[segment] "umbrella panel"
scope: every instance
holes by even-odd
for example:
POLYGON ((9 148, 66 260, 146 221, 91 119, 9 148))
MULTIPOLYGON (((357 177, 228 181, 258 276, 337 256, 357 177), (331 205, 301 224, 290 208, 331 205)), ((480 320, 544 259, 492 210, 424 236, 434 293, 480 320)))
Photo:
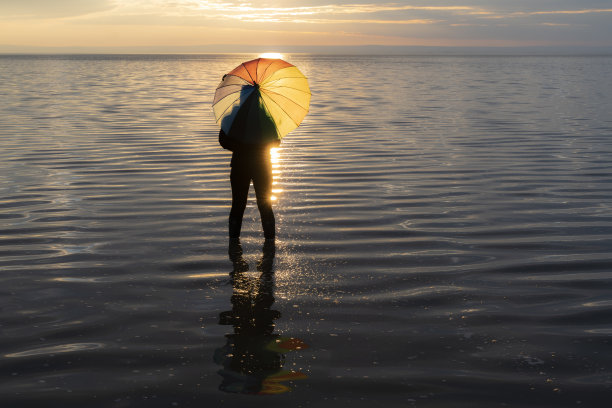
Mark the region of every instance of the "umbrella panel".
POLYGON ((283 136, 287 134, 298 126, 297 120, 302 118, 307 113, 300 106, 281 96, 281 95, 265 92, 262 92, 262 97, 277 128, 279 135, 283 136))
POLYGON ((265 78, 280 69, 293 66, 285 61, 278 59, 259 58, 254 60, 243 63, 227 74, 232 75, 242 78, 252 84, 255 83, 259 83, 263 82, 265 78))
POLYGON ((226 75, 216 90, 215 95, 213 102, 213 106, 217 104, 221 99, 234 92, 240 92, 243 86, 248 85, 252 85, 243 79, 232 75, 233 76, 226 75))

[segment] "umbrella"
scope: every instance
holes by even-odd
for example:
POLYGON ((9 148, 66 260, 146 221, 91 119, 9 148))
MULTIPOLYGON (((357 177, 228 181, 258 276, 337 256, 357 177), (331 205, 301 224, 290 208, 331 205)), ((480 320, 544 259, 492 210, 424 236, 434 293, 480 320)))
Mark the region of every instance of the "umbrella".
POLYGON ((213 108, 217 123, 229 137, 244 143, 251 144, 267 143, 280 140, 299 125, 308 111, 311 96, 307 80, 297 67, 281 59, 258 58, 241 64, 224 76, 215 93, 213 108))

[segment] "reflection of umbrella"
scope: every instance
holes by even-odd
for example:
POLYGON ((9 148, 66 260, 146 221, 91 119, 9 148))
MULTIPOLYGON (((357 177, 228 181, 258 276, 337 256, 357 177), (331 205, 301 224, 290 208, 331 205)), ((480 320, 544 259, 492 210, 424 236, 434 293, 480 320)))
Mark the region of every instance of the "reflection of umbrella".
POLYGON ((216 119, 222 129, 229 137, 245 143, 254 144, 265 143, 279 140, 300 124, 308 111, 311 96, 307 80, 299 70, 291 64, 279 59, 258 58, 240 65, 226 75, 216 90, 213 106, 216 119))

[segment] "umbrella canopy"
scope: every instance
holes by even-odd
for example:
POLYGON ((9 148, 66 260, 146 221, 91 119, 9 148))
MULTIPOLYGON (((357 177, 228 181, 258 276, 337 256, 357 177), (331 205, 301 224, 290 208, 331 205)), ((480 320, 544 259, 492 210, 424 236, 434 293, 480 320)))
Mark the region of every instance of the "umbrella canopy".
POLYGON ((311 96, 307 80, 303 74, 293 65, 280 59, 260 58, 243 63, 224 76, 215 93, 213 108, 217 123, 228 136, 244 143, 251 144, 267 143, 280 140, 299 125, 308 111, 311 96))

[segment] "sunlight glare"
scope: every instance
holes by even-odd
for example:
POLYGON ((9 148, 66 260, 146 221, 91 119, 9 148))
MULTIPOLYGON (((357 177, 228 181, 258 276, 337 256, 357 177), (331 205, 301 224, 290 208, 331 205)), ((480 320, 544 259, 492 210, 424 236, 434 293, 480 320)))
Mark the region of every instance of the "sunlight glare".
MULTIPOLYGON (((280 148, 271 148, 270 151, 273 179, 272 184, 275 185, 278 183, 278 175, 281 173, 280 168, 280 148)), ((272 193, 278 194, 282 192, 282 189, 277 188, 272 190, 272 193)), ((271 201, 276 201, 278 196, 272 195, 270 196, 271 201)))
POLYGON ((259 58, 280 59, 284 58, 283 57, 283 55, 279 53, 271 52, 266 52, 268 53, 263 53, 259 55, 259 58))
POLYGON ((280 154, 279 152, 279 148, 271 148, 270 151, 271 157, 271 161, 273 165, 279 163, 280 154))

